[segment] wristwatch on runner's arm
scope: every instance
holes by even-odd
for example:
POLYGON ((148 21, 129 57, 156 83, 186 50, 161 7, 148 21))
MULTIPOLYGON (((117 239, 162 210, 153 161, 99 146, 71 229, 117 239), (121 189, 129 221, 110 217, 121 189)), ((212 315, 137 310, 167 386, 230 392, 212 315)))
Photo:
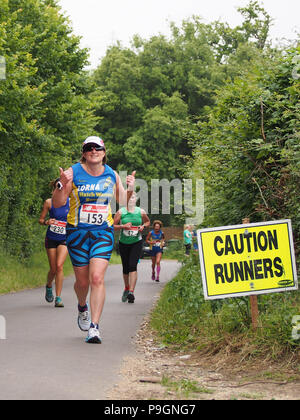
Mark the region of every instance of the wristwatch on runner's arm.
POLYGON ((56 187, 58 190, 62 190, 63 188, 63 183, 62 185, 61 181, 59 181, 56 183, 56 187))

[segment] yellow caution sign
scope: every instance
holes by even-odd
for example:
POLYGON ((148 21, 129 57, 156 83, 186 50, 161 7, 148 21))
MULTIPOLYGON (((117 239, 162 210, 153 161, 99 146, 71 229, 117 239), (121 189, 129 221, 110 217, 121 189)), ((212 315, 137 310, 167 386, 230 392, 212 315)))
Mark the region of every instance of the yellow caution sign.
POLYGON ((200 262, 205 299, 217 299, 294 290, 298 289, 297 275, 292 232, 291 219, 277 221, 245 224, 197 230, 200 262))

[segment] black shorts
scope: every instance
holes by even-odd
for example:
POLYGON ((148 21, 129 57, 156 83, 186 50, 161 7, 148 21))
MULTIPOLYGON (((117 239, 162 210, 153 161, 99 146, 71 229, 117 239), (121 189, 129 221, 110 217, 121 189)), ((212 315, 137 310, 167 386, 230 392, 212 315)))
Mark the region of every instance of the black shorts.
POLYGON ((137 265, 141 255, 143 241, 141 240, 137 242, 132 244, 124 244, 120 242, 119 243, 119 250, 122 261, 123 270, 123 274, 130 274, 128 273, 137 271, 137 265))
POLYGON ((190 253, 191 248, 191 244, 185 244, 186 251, 186 255, 189 255, 190 253))
POLYGON ((65 245, 66 247, 66 240, 59 241, 50 239, 47 236, 45 239, 45 248, 47 249, 56 248, 60 245, 65 245))

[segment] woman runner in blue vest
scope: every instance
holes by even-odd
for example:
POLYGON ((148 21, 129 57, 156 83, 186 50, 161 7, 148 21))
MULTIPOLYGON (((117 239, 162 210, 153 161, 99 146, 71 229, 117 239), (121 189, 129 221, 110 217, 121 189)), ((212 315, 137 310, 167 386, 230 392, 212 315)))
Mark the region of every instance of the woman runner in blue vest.
MULTIPOLYGON (((39 223, 42 225, 48 226, 45 239, 45 245, 50 267, 47 277, 46 290, 45 298, 47 302, 53 302, 54 298, 52 290, 52 284, 55 278, 56 299, 55 297, 55 307, 64 307, 61 297, 64 277, 63 268, 64 263, 68 254, 68 250, 66 244, 66 231, 67 217, 69 210, 69 199, 62 207, 56 208, 53 207, 51 197, 44 202, 44 204, 40 216, 39 223), (49 218, 46 219, 47 214, 49 214, 49 218)), ((52 195, 60 178, 50 183, 52 187, 52 195)))
POLYGON ((99 323, 105 300, 105 285, 104 278, 109 262, 114 243, 113 216, 112 218, 111 201, 114 195, 119 203, 126 206, 134 188, 135 176, 135 171, 128 175, 126 181, 129 189, 125 190, 118 174, 106 164, 106 149, 102 139, 95 136, 90 136, 83 142, 81 160, 65 171, 60 168, 60 183, 53 195, 53 203, 55 207, 61 207, 70 196, 70 209, 67 222, 67 236, 66 240, 76 279, 74 288, 78 301, 78 316, 77 321, 80 329, 88 332, 86 342, 100 344, 102 341, 99 330, 99 323), (90 309, 87 304, 87 297, 90 289, 90 309))
POLYGON ((160 265, 163 252, 164 240, 165 239, 164 234, 161 229, 162 227, 162 222, 159 220, 155 220, 153 223, 153 230, 149 232, 146 238, 146 242, 150 245, 150 253, 152 261, 152 280, 157 282, 161 281, 159 280, 161 265, 160 265), (156 268, 156 276, 155 273, 155 266, 156 268))

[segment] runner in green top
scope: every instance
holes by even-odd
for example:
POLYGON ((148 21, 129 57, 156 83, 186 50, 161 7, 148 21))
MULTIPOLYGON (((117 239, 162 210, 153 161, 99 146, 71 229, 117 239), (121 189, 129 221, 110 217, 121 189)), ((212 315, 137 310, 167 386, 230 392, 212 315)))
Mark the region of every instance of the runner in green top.
POLYGON ((121 215, 121 224, 126 225, 127 223, 131 223, 131 229, 123 228, 121 231, 120 238, 120 242, 124 244, 132 244, 137 242, 141 240, 142 238, 141 230, 139 228, 142 224, 142 211, 140 207, 135 207, 133 211, 130 211, 124 207, 120 209, 121 215))
POLYGON ((190 225, 186 225, 183 233, 185 250, 185 256, 189 256, 192 244, 192 239, 193 235, 191 231, 192 227, 190 225))
POLYGON ((137 266, 141 253, 143 241, 142 240, 142 230, 150 225, 150 221, 145 211, 142 209, 136 206, 136 195, 134 192, 128 202, 127 208, 122 208, 115 214, 114 221, 114 226, 115 230, 121 230, 119 242, 119 249, 122 261, 123 271, 123 277, 125 288, 122 297, 122 301, 125 302, 134 303, 135 298, 134 293, 137 280, 137 266))

